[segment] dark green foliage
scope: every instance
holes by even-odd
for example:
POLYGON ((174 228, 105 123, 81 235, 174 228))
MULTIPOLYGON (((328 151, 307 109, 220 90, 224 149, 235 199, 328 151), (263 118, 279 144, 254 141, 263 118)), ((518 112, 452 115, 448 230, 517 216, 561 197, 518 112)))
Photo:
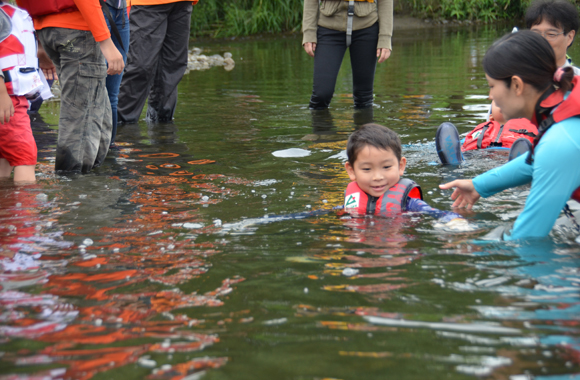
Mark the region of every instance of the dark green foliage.
POLYGON ((486 22, 504 19, 518 19, 524 16, 525 10, 532 0, 398 0, 398 10, 410 12, 415 16, 424 18, 441 19, 472 20, 477 20, 486 22))
POLYGON ((274 32, 297 31, 301 29, 302 18, 303 0, 229 0, 225 1, 209 0, 200 0, 193 10, 191 32, 193 36, 204 36, 219 37, 242 36, 264 32, 274 32))
MULTIPOLYGON (((245 36, 263 32, 272 33, 294 31, 300 31, 302 22, 303 0, 199 0, 193 11, 191 33, 194 37, 206 36, 218 37, 245 36)), ((394 0, 395 12, 411 15, 422 18, 490 21, 506 19, 518 19, 522 18, 526 8, 532 0, 394 0)))

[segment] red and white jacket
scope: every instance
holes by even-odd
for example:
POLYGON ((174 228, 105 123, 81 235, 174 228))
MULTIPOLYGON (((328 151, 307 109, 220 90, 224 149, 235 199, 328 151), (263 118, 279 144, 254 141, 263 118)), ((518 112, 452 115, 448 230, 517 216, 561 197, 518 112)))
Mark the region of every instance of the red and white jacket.
POLYGON ((31 18, 26 11, 0 1, 0 16, 5 27, 0 36, 0 67, 5 77, 5 84, 9 94, 13 96, 24 96, 33 98, 40 94, 45 99, 52 96, 43 74, 38 68, 37 47, 33 23, 31 18), (11 27, 9 35, 8 32, 8 27, 11 27))

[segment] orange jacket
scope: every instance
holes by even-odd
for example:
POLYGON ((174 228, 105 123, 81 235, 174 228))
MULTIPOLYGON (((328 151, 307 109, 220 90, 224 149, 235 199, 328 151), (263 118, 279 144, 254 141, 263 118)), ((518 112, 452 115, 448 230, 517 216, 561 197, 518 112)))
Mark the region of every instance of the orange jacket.
MULTIPOLYGON (((38 30, 49 27, 54 27, 90 31, 97 42, 100 42, 110 37, 110 34, 104 18, 102 9, 98 0, 74 0, 77 7, 78 11, 69 12, 54 14, 33 18, 35 29, 38 30)), ((19 0, 15 1, 20 7, 19 0)))
MULTIPOLYGON (((173 3, 182 1, 184 0, 129 0, 127 4, 132 6, 139 5, 157 5, 173 3)), ((198 0, 194 0, 192 1, 193 5, 197 4, 198 0)))

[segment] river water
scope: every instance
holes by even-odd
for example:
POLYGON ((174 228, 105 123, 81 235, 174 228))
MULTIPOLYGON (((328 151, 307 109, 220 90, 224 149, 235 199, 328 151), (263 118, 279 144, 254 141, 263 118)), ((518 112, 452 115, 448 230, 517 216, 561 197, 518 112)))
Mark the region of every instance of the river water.
POLYGON ((179 104, 174 124, 148 125, 144 122, 121 127, 118 138, 121 149, 111 153, 103 166, 86 176, 62 177, 52 174, 59 103, 46 104, 33 124, 39 148, 38 184, 16 188, 9 182, 0 183, 0 379, 444 379, 580 379, 579 286, 580 247, 564 228, 554 232, 550 239, 528 243, 492 243, 481 240, 493 227, 512 222, 522 209, 528 187, 513 189, 482 201, 472 212, 462 211, 473 228, 467 232, 446 231, 431 216, 405 215, 392 219, 346 217, 330 208, 340 204, 348 178, 343 168, 345 141, 355 127, 371 119, 400 133, 408 162, 406 175, 421 184, 428 204, 446 210, 450 208, 449 192, 440 192, 436 185, 455 178, 468 178, 505 162, 507 154, 502 151, 473 153, 459 169, 438 166, 433 137, 439 123, 452 120, 463 134, 483 120, 489 104, 481 61, 489 43, 512 27, 476 26, 469 28, 437 28, 396 32, 392 58, 377 67, 373 112, 353 112, 349 62, 345 59, 330 112, 311 113, 307 107, 311 86, 312 60, 302 51, 299 36, 271 37, 200 44, 206 54, 232 52, 237 67, 229 72, 219 68, 186 74, 179 88, 179 104))

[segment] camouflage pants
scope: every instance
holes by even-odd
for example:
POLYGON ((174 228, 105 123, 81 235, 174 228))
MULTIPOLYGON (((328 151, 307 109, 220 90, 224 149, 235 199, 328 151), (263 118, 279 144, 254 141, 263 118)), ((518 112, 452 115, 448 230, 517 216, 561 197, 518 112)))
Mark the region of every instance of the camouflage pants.
POLYGON ((110 142, 112 131, 112 115, 105 85, 107 67, 105 59, 100 50, 99 45, 94 39, 90 31, 86 31, 60 28, 46 28, 38 31, 38 37, 45 50, 55 65, 62 90, 55 168, 56 172, 78 172, 87 173, 94 167, 98 166, 104 161, 110 142))

